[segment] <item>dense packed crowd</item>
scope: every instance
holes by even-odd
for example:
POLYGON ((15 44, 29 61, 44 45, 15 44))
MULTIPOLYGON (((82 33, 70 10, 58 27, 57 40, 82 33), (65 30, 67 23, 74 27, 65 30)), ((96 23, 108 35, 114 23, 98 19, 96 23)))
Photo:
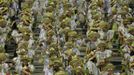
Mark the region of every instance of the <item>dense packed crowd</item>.
POLYGON ((133 0, 0 0, 0 75, 32 75, 35 70, 36 70, 33 64, 35 58, 37 58, 39 63, 44 65, 44 70, 43 68, 44 75, 134 75, 134 55, 133 57, 134 51, 134 9, 130 7, 130 3, 133 6, 134 2, 133 0), (115 72, 115 67, 111 62, 111 58, 118 55, 121 56, 121 62, 122 68, 120 72, 115 72), (14 52, 14 56, 11 57, 7 52, 9 46, 15 44, 13 48, 14 52), (118 53, 114 53, 112 50, 116 48, 118 53), (82 56, 82 51, 84 53, 82 56), (10 43, 10 45, 6 45, 10 43), (9 62, 11 63, 6 63, 9 62))

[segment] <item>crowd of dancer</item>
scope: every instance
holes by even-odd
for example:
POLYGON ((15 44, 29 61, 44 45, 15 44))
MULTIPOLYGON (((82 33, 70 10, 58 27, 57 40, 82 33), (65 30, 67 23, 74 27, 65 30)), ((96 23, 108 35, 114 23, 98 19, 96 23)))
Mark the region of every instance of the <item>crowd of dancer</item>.
POLYGON ((132 6, 129 6, 134 4, 134 0, 0 0, 0 71, 1 75, 32 75, 36 69, 35 68, 33 63, 35 57, 39 63, 44 65, 44 70, 43 68, 44 75, 134 75, 134 55, 133 57, 134 51, 134 14, 132 6), (121 71, 115 72, 116 67, 111 61, 114 56, 121 56, 121 71), (15 50, 12 58, 7 52, 9 45, 14 45, 13 49, 15 50), (118 53, 112 52, 116 48, 118 53), (6 63, 9 62, 11 63, 6 63))

